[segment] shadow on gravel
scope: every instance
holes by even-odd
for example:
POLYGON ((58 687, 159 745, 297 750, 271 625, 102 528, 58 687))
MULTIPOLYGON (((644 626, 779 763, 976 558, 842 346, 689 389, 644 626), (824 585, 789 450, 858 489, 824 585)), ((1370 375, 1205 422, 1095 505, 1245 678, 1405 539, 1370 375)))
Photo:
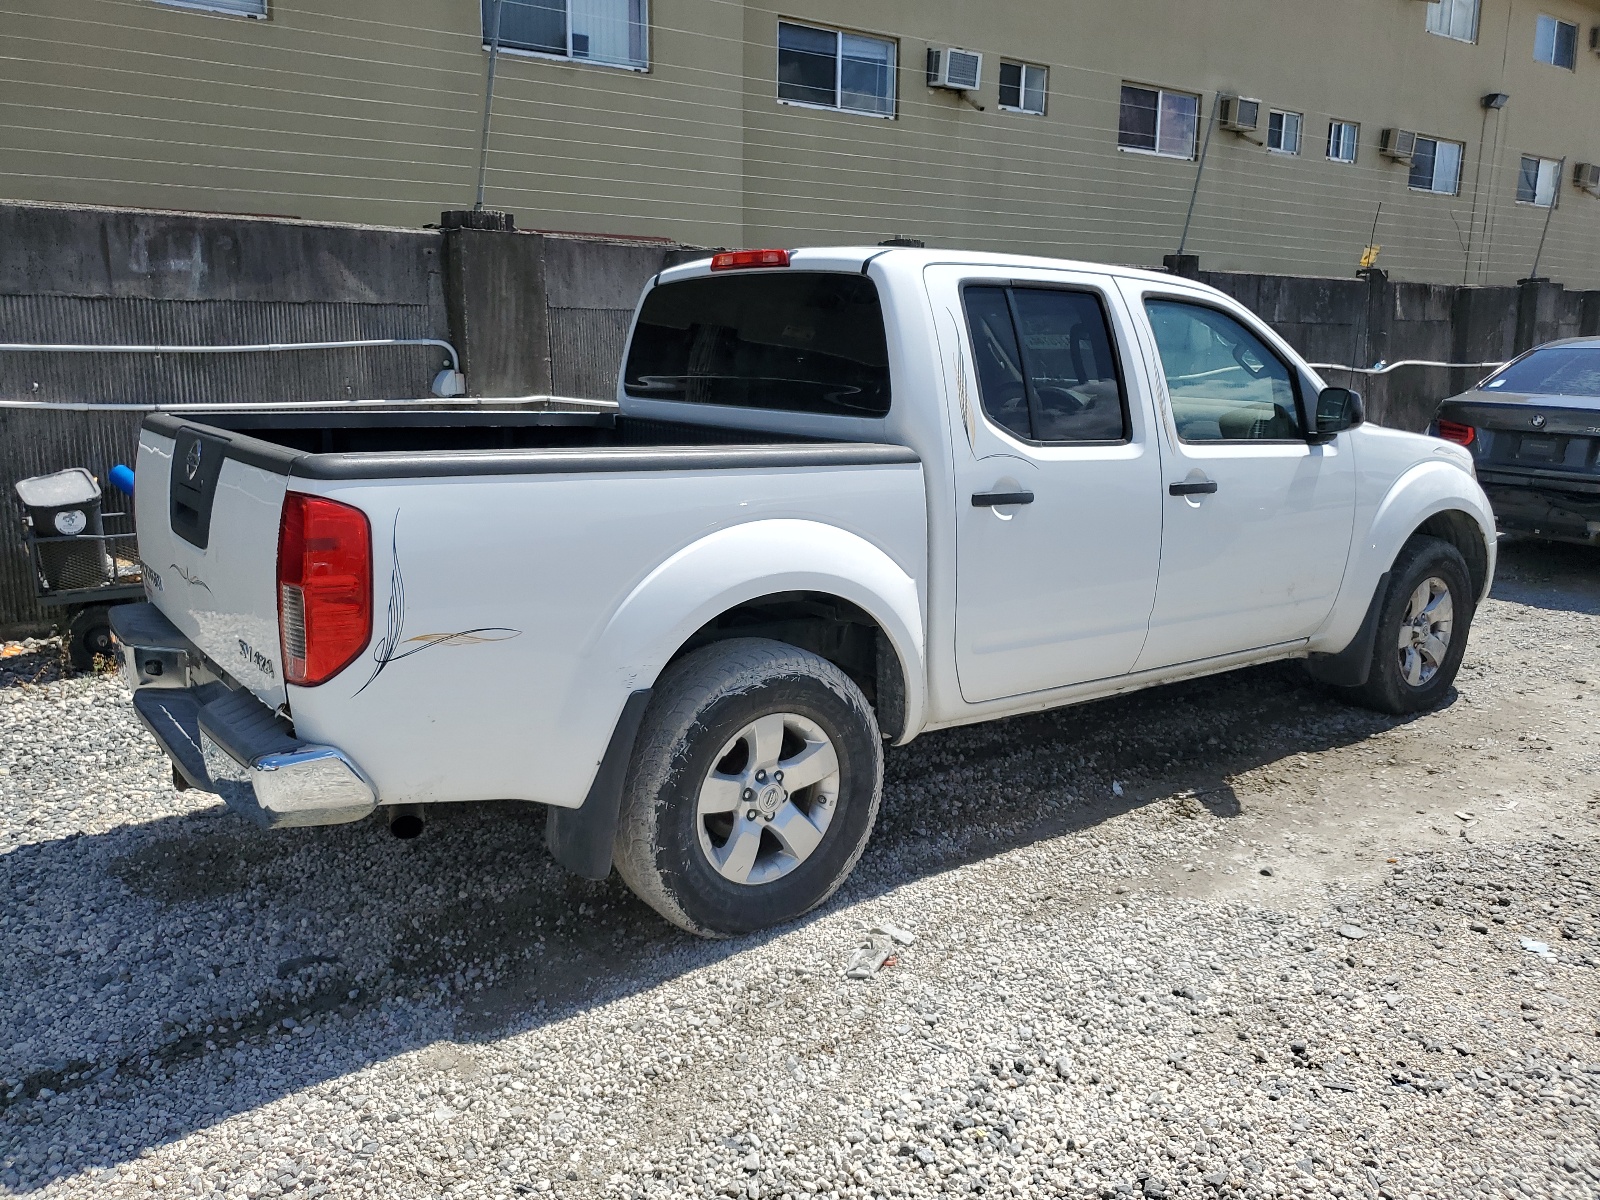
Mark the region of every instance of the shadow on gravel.
POLYGON ((7 643, 0 646, 0 689, 30 685, 42 685, 73 674, 64 659, 58 643, 52 640, 40 647, 34 648, 25 647, 23 643, 7 643))
MULTIPOLYGON (((227 1117, 439 1040, 495 1041, 740 954, 775 934, 707 943, 668 927, 613 878, 598 885, 566 875, 542 850, 543 809, 506 803, 436 811, 425 835, 412 843, 392 840, 378 823, 263 835, 219 807, 140 826, 22 847, 0 857, 0 961, 5 967, 0 1003, 0 1183, 24 1193, 93 1165, 110 1165, 227 1117)), ((1228 777, 1294 754, 1360 741, 1395 721, 1343 706, 1308 683, 1296 664, 1280 664, 1067 709, 928 735, 889 756, 884 807, 872 844, 830 911, 882 895, 904 883, 1049 837, 1093 827, 1136 806, 1170 803, 1174 819, 1242 812, 1228 777)))
POLYGON ((1600 615, 1600 548, 1509 537, 1501 540, 1496 577, 1492 590, 1493 598, 1549 610, 1577 612, 1589 615, 1600 615))

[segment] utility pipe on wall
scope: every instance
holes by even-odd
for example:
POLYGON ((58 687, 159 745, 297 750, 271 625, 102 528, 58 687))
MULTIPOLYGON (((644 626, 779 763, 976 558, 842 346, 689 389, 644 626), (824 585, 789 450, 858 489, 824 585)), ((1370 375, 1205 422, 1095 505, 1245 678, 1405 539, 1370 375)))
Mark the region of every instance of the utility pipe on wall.
POLYGON ((266 353, 397 346, 427 345, 441 347, 449 355, 450 369, 436 376, 433 387, 436 396, 447 397, 464 395, 465 387, 458 354, 452 343, 441 339, 419 338, 415 339, 364 339, 328 342, 279 343, 238 345, 168 345, 0 343, 0 352, 185 354, 266 353))
POLYGON ((1311 363, 1306 365, 1317 371, 1333 370, 1368 376, 1378 376, 1387 374, 1399 368, 1413 366, 1458 369, 1500 368, 1506 365, 1505 361, 1461 363, 1442 362, 1427 360, 1399 360, 1393 363, 1380 362, 1369 368, 1356 367, 1339 364, 1311 363))

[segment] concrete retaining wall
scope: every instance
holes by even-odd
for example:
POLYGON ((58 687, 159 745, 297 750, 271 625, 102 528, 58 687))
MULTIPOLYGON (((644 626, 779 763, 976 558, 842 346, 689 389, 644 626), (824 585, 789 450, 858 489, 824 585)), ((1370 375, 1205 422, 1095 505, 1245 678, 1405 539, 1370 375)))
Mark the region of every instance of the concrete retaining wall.
MULTIPOLYGON (((1600 334, 1600 292, 1566 292, 1561 284, 1533 280, 1514 287, 1464 287, 1390 280, 1383 271, 1368 271, 1353 279, 1324 279, 1197 271, 1197 277, 1234 297, 1261 315, 1311 362, 1357 366, 1411 360, 1442 362, 1504 361, 1533 346, 1561 337, 1600 334)), ((1489 370, 1406 367, 1381 377, 1323 371, 1330 382, 1346 384, 1364 393, 1372 420, 1404 429, 1424 430, 1441 399, 1470 387, 1489 370)))

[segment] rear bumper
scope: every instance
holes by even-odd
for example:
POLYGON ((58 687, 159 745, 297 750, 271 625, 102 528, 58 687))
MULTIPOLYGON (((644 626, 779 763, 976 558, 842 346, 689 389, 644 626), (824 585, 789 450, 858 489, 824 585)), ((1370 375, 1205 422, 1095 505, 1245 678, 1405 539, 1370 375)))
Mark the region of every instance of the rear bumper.
POLYGON ((113 609, 111 619, 123 676, 133 692, 134 710, 188 784, 220 796, 231 808, 265 828, 339 824, 361 819, 375 811, 376 792, 357 765, 338 748, 299 741, 289 724, 246 690, 234 687, 152 604, 132 604, 113 609))
POLYGON ((1502 530, 1587 543, 1600 543, 1600 486, 1591 481, 1570 483, 1537 477, 1518 477, 1505 472, 1496 472, 1486 478, 1480 476, 1485 493, 1489 497, 1498 525, 1502 530))

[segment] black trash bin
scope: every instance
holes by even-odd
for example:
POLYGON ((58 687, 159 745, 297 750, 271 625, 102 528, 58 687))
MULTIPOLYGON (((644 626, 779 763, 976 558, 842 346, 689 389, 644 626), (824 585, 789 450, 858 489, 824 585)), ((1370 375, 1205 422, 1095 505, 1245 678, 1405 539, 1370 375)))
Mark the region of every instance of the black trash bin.
POLYGON ((104 587, 111 579, 112 568, 103 537, 101 486, 86 468, 75 467, 52 474, 19 480, 14 488, 28 515, 47 587, 54 592, 104 587))

